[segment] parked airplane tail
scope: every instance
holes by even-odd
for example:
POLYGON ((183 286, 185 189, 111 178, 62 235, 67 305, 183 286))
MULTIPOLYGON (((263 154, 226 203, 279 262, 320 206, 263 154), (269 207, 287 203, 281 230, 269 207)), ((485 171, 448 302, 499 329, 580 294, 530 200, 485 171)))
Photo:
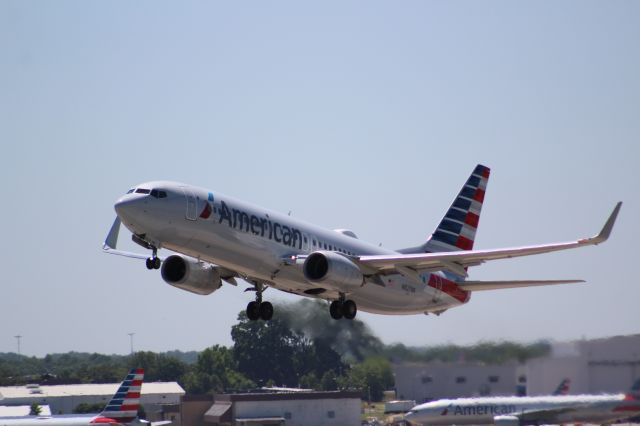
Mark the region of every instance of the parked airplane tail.
POLYGON ((570 382, 570 378, 566 378, 561 381, 561 382, 552 395, 567 395, 569 391, 570 382))
POLYGON ((625 394, 625 400, 640 400, 640 378, 638 378, 634 383, 630 390, 630 391, 625 394))
POLYGON ((118 423, 122 424, 131 422, 137 418, 140 401, 141 389, 144 376, 144 370, 140 368, 133 368, 128 374, 110 401, 99 415, 92 423, 118 423))

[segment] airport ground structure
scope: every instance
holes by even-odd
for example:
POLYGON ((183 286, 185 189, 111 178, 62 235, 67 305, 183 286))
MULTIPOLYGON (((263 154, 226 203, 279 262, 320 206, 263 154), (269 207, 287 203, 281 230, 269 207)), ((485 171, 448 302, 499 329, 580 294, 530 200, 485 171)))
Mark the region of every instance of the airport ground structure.
POLYGON ((332 391, 324 392, 306 391, 304 392, 280 392, 210 395, 193 396, 185 395, 181 409, 182 426, 241 426, 274 425, 300 426, 311 425, 322 426, 361 425, 361 392, 343 391, 332 391))
MULTIPOLYGON (((327 426, 360 425, 361 409, 361 393, 353 391, 338 391, 320 392, 307 390, 301 391, 206 395, 187 395, 177 382, 173 382, 143 383, 141 401, 147 420, 152 421, 170 420, 173 426, 194 426, 307 425, 327 426)), ((29 414, 30 405, 34 403, 47 408, 43 415, 71 414, 79 404, 106 404, 115 392, 119 384, 113 384, 91 384, 42 386, 36 385, 0 387, 0 403, 5 411, 0 410, 0 416, 24 416, 29 414)))
MULTIPOLYGON (((42 385, 34 384, 23 386, 14 386, 0 387, 0 405, 7 406, 29 406, 34 403, 43 406, 48 406, 52 415, 65 414, 72 414, 75 408, 81 404, 106 404, 114 395, 120 383, 107 384, 42 385)), ((144 408, 147 419, 155 421, 163 419, 172 420, 171 416, 178 420, 179 405, 185 392, 177 382, 155 382, 151 383, 143 383, 141 394, 141 404, 144 408)))
POLYGON ((544 395, 552 393, 564 378, 571 379, 569 394, 596 394, 625 392, 631 387, 635 379, 640 378, 640 334, 597 339, 558 343, 553 343, 551 354, 546 357, 532 359, 523 364, 515 362, 493 365, 463 361, 452 363, 439 362, 394 364, 393 368, 395 377, 396 391, 398 398, 422 402, 446 398, 513 395, 544 395))

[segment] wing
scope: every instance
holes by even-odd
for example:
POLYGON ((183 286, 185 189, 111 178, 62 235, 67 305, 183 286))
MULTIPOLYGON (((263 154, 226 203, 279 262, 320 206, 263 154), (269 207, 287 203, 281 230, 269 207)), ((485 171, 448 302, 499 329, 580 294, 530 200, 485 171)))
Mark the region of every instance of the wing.
POLYGON ((547 423, 552 424, 558 423, 557 419, 561 415, 575 411, 577 407, 559 407, 557 408, 538 409, 536 410, 526 411, 516 415, 520 420, 522 424, 533 424, 531 423, 543 424, 547 423))
POLYGON ((596 236, 569 242, 489 250, 476 250, 448 252, 409 254, 378 255, 360 256, 354 259, 365 270, 374 273, 382 273, 402 270, 404 268, 409 268, 416 271, 435 271, 446 270, 461 276, 467 276, 466 268, 479 265, 487 261, 546 253, 556 251, 572 249, 585 246, 600 244, 608 239, 622 204, 622 202, 618 202, 602 229, 596 236))
POLYGON ((111 254, 120 255, 126 257, 141 259, 146 259, 150 256, 142 254, 119 250, 117 248, 117 243, 121 222, 120 218, 116 217, 105 240, 103 244, 103 248, 104 252, 111 254))

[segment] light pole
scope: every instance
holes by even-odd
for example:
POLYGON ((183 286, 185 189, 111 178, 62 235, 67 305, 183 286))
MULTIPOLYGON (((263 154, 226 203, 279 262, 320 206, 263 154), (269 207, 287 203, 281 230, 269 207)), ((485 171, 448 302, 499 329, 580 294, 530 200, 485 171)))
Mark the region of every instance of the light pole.
POLYGON ((17 341, 17 352, 19 356, 21 353, 20 345, 22 336, 21 335, 17 335, 13 337, 15 337, 17 341))
POLYGON ((136 332, 130 332, 132 333, 128 333, 128 334, 130 338, 130 347, 131 355, 133 355, 134 351, 133 341, 133 337, 135 333, 136 332))

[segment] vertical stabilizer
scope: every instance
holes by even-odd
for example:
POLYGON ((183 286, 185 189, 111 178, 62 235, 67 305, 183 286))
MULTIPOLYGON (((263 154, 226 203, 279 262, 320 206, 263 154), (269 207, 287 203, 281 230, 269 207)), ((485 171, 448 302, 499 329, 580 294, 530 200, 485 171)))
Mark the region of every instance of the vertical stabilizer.
POLYGON ((563 395, 567 395, 569 392, 570 383, 570 379, 566 378, 561 381, 561 382, 552 395, 558 396, 563 395))
POLYGON ((633 400, 635 401, 640 400, 640 378, 638 378, 634 383, 631 388, 630 391, 625 394, 625 400, 633 400))
POLYGON ((117 391, 110 401, 97 418, 92 421, 92 423, 124 423, 129 423, 136 419, 140 403, 140 397, 142 384, 144 377, 144 370, 139 368, 134 368, 129 373, 121 384, 117 391))
POLYGON ((466 250, 472 250, 475 238, 490 172, 489 167, 478 164, 467 180, 435 231, 423 246, 424 252, 442 252, 466 250))

